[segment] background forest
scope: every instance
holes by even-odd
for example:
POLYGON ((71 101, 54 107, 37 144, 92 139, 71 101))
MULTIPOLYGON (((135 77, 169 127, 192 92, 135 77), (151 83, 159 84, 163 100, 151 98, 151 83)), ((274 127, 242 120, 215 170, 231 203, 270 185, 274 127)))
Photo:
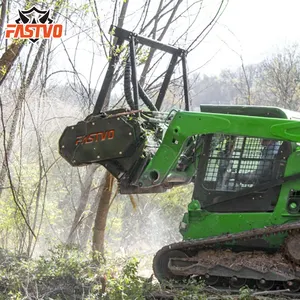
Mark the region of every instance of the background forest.
MULTIPOLYGON (((109 26, 113 24, 155 39, 187 49, 190 53, 201 52, 201 46, 227 7, 228 1, 216 1, 208 7, 207 1, 164 0, 150 1, 119 0, 111 1, 81 0, 22 1, 2 0, 0 22, 0 117, 1 121, 0 140, 0 248, 28 257, 39 257, 57 245, 75 246, 87 253, 92 250, 120 257, 135 255, 149 262, 153 254, 163 245, 179 240, 178 225, 191 198, 191 186, 183 187, 161 194, 130 196, 118 194, 117 184, 101 165, 93 165, 78 168, 72 167, 59 156, 58 141, 65 127, 77 123, 91 113, 98 95, 115 40, 108 34, 109 26), (64 24, 64 37, 58 40, 41 40, 35 44, 21 40, 6 40, 4 36, 6 24, 18 18, 18 9, 30 8, 33 4, 44 9, 51 9, 55 22, 64 24)), ((188 56, 190 95, 192 109, 198 111, 201 104, 232 105, 236 104, 261 105, 272 105, 298 111, 300 104, 300 47, 296 44, 281 45, 277 50, 255 65, 245 65, 242 54, 234 51, 240 64, 239 68, 222 70, 219 75, 204 75, 200 67, 194 68, 188 56)), ((138 72, 141 84, 153 100, 162 81, 161 75, 170 58, 159 51, 154 52, 143 47, 138 53, 138 72)), ((123 95, 123 64, 126 54, 125 50, 103 110, 126 107, 123 95)), ((181 75, 181 68, 177 66, 167 93, 163 110, 167 111, 173 108, 184 109, 181 75)))

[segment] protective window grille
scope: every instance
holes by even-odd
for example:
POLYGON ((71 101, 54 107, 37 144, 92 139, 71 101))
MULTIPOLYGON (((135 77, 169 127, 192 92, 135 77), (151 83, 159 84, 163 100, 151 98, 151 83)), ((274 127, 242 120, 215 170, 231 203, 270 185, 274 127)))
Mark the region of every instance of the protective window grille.
POLYGON ((263 140, 258 138, 235 136, 214 135, 212 139, 204 181, 204 187, 208 189, 212 189, 224 191, 234 191, 246 188, 253 187, 254 185, 268 181, 275 177, 278 177, 278 174, 274 174, 273 169, 275 160, 282 142, 273 140, 263 140))
POLYGON ((287 205, 287 208, 290 213, 299 213, 300 209, 300 191, 298 190, 291 190, 289 194, 287 205))

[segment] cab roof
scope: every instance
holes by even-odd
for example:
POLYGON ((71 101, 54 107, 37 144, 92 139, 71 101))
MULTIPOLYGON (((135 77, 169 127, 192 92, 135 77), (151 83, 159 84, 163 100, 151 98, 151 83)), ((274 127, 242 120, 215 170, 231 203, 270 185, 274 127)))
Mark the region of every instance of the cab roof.
POLYGON ((293 111, 271 106, 266 106, 234 105, 229 106, 227 105, 214 105, 204 104, 200 106, 201 112, 214 113, 228 114, 245 115, 262 117, 279 118, 295 120, 300 120, 300 113, 293 111))

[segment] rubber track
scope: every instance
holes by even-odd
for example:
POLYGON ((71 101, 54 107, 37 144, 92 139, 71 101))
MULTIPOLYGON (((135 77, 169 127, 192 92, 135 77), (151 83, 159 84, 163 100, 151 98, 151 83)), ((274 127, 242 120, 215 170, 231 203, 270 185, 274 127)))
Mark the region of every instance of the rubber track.
POLYGON ((279 225, 277 225, 245 231, 239 233, 233 234, 224 234, 224 235, 195 240, 189 240, 171 244, 163 247, 157 252, 153 260, 153 270, 156 277, 158 278, 156 271, 156 267, 159 263, 160 256, 167 252, 171 250, 201 250, 213 245, 218 244, 222 244, 227 243, 231 241, 238 241, 245 240, 282 233, 290 233, 300 230, 300 221, 279 225))

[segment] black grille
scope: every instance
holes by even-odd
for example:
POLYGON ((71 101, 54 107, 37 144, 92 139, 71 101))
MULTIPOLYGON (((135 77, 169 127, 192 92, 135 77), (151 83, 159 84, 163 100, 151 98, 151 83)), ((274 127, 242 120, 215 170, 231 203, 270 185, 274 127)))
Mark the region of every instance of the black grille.
POLYGON ((290 213, 299 213, 300 209, 300 191, 298 190, 291 190, 289 194, 287 205, 287 211, 290 213))
POLYGON ((280 151, 281 141, 270 140, 248 137, 238 137, 222 135, 214 135, 212 139, 205 176, 204 181, 204 188, 225 191, 234 191, 250 187, 279 177, 279 172, 277 172, 275 166, 280 163, 277 157, 280 151))

